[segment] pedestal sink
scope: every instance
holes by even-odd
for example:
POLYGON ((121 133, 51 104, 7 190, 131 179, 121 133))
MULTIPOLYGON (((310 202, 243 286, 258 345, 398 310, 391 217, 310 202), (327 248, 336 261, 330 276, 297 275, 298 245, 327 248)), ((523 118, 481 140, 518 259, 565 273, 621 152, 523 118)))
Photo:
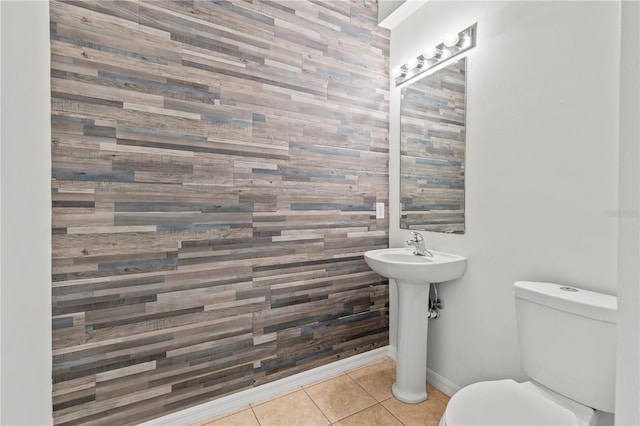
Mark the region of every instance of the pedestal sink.
POLYGON ((453 280, 462 276, 466 267, 466 257, 431 250, 433 257, 418 256, 413 254, 413 248, 391 248, 367 251, 364 256, 369 267, 382 276, 395 280, 398 288, 398 337, 396 361, 396 381, 392 388, 392 392, 397 399, 407 403, 417 403, 427 399, 426 386, 427 337, 429 290, 430 284, 453 280))

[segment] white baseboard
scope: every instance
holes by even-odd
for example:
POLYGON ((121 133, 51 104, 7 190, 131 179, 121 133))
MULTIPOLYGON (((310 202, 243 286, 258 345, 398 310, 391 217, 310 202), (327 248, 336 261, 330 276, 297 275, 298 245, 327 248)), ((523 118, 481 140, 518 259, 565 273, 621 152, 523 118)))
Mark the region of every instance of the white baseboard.
POLYGON ((388 350, 389 355, 388 356, 395 361, 397 360, 397 351, 395 347, 393 346, 388 346, 389 349, 388 350))
MULTIPOLYGON (((390 346, 379 348, 346 358, 262 385, 232 394, 152 420, 139 424, 143 426, 165 426, 188 425, 204 421, 208 419, 281 394, 295 389, 342 373, 382 359, 390 355, 390 346)), ((395 360, 395 347, 393 356, 395 360)))
POLYGON ((462 388, 449 380, 431 370, 427 368, 427 382, 450 397, 462 388))

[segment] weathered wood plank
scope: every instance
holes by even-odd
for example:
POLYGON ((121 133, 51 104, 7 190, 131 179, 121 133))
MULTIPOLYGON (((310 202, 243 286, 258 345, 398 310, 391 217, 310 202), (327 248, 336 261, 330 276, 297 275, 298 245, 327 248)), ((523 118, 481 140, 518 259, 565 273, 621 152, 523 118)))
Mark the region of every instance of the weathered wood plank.
POLYGON ((388 343, 388 283, 367 268, 362 251, 387 246, 388 219, 375 219, 374 202, 388 203, 388 168, 389 32, 376 26, 376 2, 170 1, 51 1, 52 179, 52 214, 53 403, 55 424, 134 424, 383 345, 388 343))

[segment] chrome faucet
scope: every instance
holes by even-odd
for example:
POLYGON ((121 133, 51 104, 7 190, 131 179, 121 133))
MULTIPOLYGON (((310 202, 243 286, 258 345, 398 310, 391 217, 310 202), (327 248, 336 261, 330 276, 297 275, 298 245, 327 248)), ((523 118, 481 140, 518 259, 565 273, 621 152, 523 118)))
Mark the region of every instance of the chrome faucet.
POLYGON ((414 247, 414 255, 422 256, 433 257, 433 255, 426 247, 425 242, 423 236, 419 233, 414 231, 410 231, 411 239, 406 241, 407 245, 414 247))

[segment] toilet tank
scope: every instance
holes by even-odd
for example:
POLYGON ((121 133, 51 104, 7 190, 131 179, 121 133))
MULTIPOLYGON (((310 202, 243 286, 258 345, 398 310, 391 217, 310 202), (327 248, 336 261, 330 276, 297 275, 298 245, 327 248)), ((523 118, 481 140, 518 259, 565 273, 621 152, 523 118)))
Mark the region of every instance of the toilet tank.
POLYGON ((523 370, 530 378, 560 394, 592 408, 610 412, 614 412, 617 297, 552 283, 522 281, 514 283, 514 288, 521 360, 523 370))

